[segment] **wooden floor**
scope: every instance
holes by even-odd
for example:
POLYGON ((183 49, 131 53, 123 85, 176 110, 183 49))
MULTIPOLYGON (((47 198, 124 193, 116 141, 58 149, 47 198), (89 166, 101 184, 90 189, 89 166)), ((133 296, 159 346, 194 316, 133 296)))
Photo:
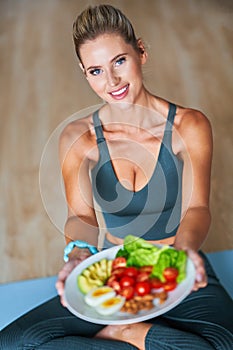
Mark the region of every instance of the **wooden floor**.
MULTIPOLYGON (((98 1, 70 0, 43 0, 39 1, 25 0, 0 0, 0 116, 1 120, 0 135, 0 191, 1 195, 0 212, 0 259, 1 269, 0 282, 12 281, 56 274, 61 266, 64 242, 62 233, 66 209, 57 159, 57 139, 61 129, 67 121, 75 117, 79 117, 101 102, 90 90, 78 66, 74 52, 71 34, 73 21, 78 13, 88 4, 102 3, 98 1)), ((179 104, 202 110, 209 118, 213 127, 215 147, 213 165, 211 204, 213 220, 209 236, 203 248, 208 252, 233 248, 233 215, 232 200, 233 196, 232 141, 232 101, 233 73, 232 69, 233 45, 233 3, 229 0, 133 0, 111 1, 107 2, 122 9, 134 24, 137 35, 142 37, 147 45, 150 58, 144 70, 145 83, 154 93, 179 104)))

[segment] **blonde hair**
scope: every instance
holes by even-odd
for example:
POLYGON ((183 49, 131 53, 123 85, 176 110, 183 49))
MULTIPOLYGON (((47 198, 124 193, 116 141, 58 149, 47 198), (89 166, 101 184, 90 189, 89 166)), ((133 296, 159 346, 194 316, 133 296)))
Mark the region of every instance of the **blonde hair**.
POLYGON ((137 41, 133 27, 131 23, 125 15, 118 9, 110 5, 105 5, 101 4, 101 5, 87 7, 81 14, 79 14, 73 25, 73 38, 75 46, 76 53, 81 63, 80 50, 80 46, 87 41, 96 39, 99 35, 107 33, 110 34, 112 33, 120 35, 125 41, 127 43, 132 45, 135 50, 139 50, 138 46, 137 41))

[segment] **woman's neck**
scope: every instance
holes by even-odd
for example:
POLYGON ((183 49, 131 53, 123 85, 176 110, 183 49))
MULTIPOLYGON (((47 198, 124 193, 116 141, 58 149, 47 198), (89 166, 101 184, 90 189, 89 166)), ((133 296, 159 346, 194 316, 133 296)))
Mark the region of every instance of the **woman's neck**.
POLYGON ((140 104, 136 104, 123 102, 119 102, 110 104, 109 103, 103 106, 100 111, 100 116, 102 123, 106 126, 113 124, 121 124, 127 126, 127 125, 142 128, 149 128, 152 122, 154 126, 154 124, 159 124, 163 121, 167 114, 167 102, 147 92, 144 97, 144 99, 141 99, 140 104))

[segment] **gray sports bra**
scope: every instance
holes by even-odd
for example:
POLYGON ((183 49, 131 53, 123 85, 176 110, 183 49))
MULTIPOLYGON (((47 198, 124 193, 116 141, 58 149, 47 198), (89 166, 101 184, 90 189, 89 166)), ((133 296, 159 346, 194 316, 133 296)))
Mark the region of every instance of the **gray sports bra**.
MULTIPOLYGON (((129 234, 141 237, 148 240, 159 240, 170 237, 175 235, 180 222, 181 212, 181 193, 183 162, 173 153, 171 145, 172 135, 172 128, 176 111, 176 105, 170 104, 167 120, 157 163, 153 173, 147 184, 140 190, 135 192, 127 189, 120 183, 113 168, 109 151, 104 135, 100 119, 97 110, 93 115, 93 119, 99 152, 99 160, 91 172, 92 184, 95 199, 102 211, 107 229, 112 235, 122 238, 129 234)), ((104 244, 104 248, 112 246, 107 240, 104 244)))

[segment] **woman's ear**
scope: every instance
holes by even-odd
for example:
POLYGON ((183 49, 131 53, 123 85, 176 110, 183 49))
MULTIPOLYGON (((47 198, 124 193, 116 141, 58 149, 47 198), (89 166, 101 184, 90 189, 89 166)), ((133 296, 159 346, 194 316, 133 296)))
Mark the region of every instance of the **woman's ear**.
POLYGON ((79 66, 83 73, 86 75, 85 69, 82 63, 80 62, 79 61, 79 66))
POLYGON ((84 67, 82 63, 80 62, 79 61, 79 66, 86 78, 88 81, 88 79, 85 68, 84 67))
POLYGON ((146 50, 145 47, 145 46, 141 38, 140 37, 137 41, 137 43, 139 51, 141 62, 143 64, 145 64, 147 60, 148 55, 146 50))

